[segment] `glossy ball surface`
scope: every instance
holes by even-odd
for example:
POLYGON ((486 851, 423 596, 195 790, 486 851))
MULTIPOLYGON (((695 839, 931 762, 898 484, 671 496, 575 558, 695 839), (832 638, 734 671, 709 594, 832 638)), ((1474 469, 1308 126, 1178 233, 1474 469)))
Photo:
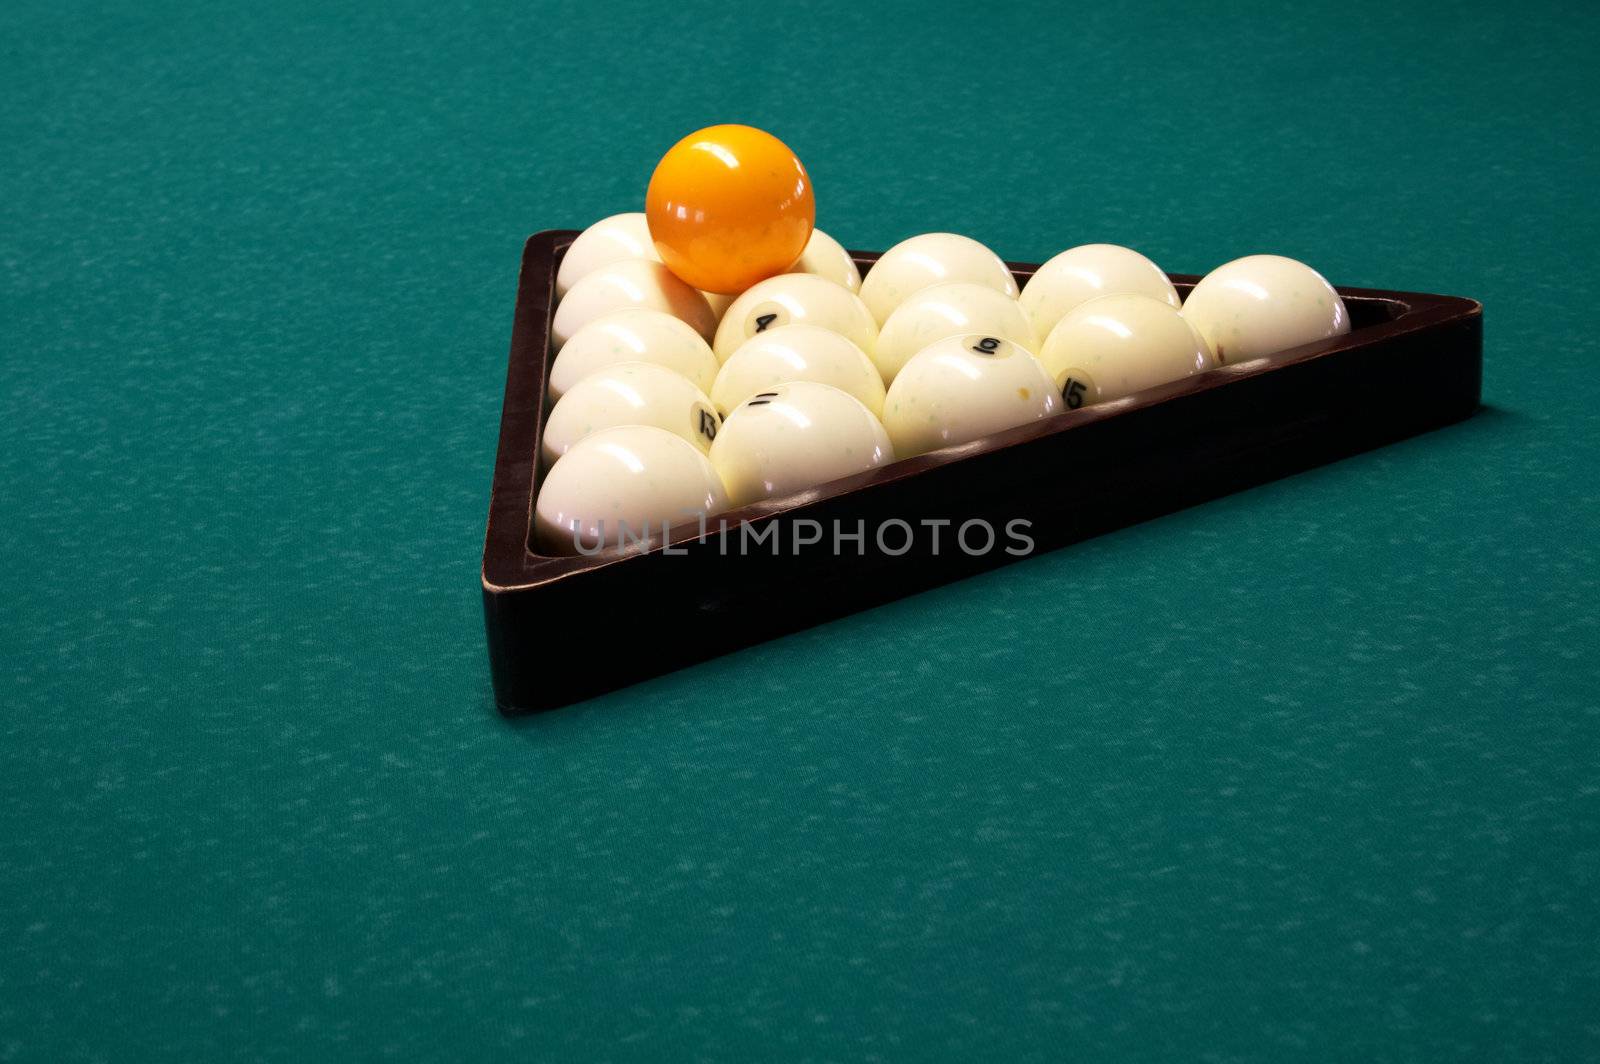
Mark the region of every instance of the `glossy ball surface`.
POLYGON ((709 455, 735 506, 765 498, 786 495, 894 461, 894 449, 880 421, 854 397, 829 385, 795 380, 756 394, 729 413, 709 455))
POLYGON ((733 294, 706 292, 702 290, 702 294, 706 299, 712 311, 714 319, 719 325, 728 308, 737 296, 733 294))
POLYGON ((987 286, 966 282, 955 282, 932 286, 915 293, 898 306, 881 328, 873 358, 884 380, 891 383, 902 367, 920 350, 947 336, 971 333, 989 334, 1009 340, 1032 352, 1039 350, 1039 340, 1017 300, 987 286))
POLYGON ((583 325, 617 310, 636 308, 660 311, 682 320, 708 341, 714 336, 717 322, 704 295, 681 280, 659 262, 640 259, 630 259, 609 263, 599 267, 575 283, 560 301, 552 318, 551 333, 552 349, 559 350, 583 325))
POLYGON ((664 529, 695 522, 698 514, 711 515, 728 508, 727 494, 709 459, 694 446, 675 434, 652 426, 625 426, 603 429, 575 443, 546 473, 535 504, 535 541, 543 550, 558 554, 591 552, 602 545, 621 546, 647 536, 659 541, 664 529))
POLYGON ((717 328, 713 346, 718 358, 724 362, 745 342, 759 333, 791 323, 810 324, 842 334, 871 356, 877 340, 878 326, 861 298, 840 285, 811 274, 784 274, 758 283, 740 295, 729 307, 717 328))
POLYGON ((1254 255, 1232 261, 1208 273, 1189 294, 1182 307, 1183 316, 1202 334, 1221 365, 1234 364, 1351 331, 1347 308, 1336 291, 1316 270, 1296 260, 1276 255, 1254 255))
POLYGON ((1175 308, 1180 306, 1181 300, 1167 275, 1152 261, 1138 252, 1125 247, 1103 243, 1083 245, 1061 252, 1042 265, 1023 287, 1019 302, 1041 339, 1045 338, 1067 312, 1089 300, 1116 293, 1138 293, 1160 300, 1175 308))
POLYGON ((625 425, 648 425, 667 430, 708 453, 721 421, 706 394, 683 376, 659 365, 645 362, 621 362, 592 372, 568 390, 552 409, 541 436, 541 454, 547 466, 559 459, 578 441, 602 429, 625 425))
POLYGON ((1014 299, 1020 292, 1008 267, 995 253, 976 240, 952 233, 930 233, 913 237, 890 248, 869 269, 862 283, 861 296, 881 326, 900 303, 918 291, 936 284, 961 281, 984 285, 1014 299))
POLYGON ((814 229, 804 251, 786 272, 811 274, 837 283, 853 292, 860 292, 861 278, 858 266, 841 244, 819 229, 814 229))
POLYGON ((740 346, 721 368, 710 394, 713 403, 724 415, 756 393, 792 381, 810 381, 835 387, 852 395, 876 415, 880 417, 886 388, 872 360, 854 343, 835 332, 807 324, 790 324, 761 332, 740 346))
POLYGON ((798 157, 781 140, 761 130, 741 125, 719 125, 697 131, 675 144, 658 163, 647 188, 646 211, 649 229, 659 256, 672 272, 697 289, 719 293, 736 293, 765 278, 785 272, 804 251, 814 228, 815 204, 810 179, 798 157))
POLYGON ((574 284, 600 267, 619 261, 631 259, 659 260, 650 235, 645 215, 640 211, 611 216, 596 222, 577 236, 564 254, 556 277, 555 288, 558 297, 564 297, 574 284))
POLYGON ((898 454, 903 458, 974 440, 1060 412, 1061 399, 1047 371, 1030 352, 1003 338, 973 333, 942 339, 915 355, 898 374, 886 396, 884 422, 898 454))
POLYGON ((1160 299, 1132 292, 1105 296, 1080 304, 1061 319, 1041 348, 1039 358, 1055 382, 1068 409, 1114 400, 1158 385, 1206 371, 1217 364, 1201 335, 1172 306, 1160 299))
POLYGON ((715 380, 720 364, 703 337, 682 320, 660 311, 640 308, 628 308, 598 317, 575 332, 557 354, 550 369, 549 394, 557 402, 580 381, 600 369, 622 362, 650 362, 682 375, 703 392, 709 391, 715 380))

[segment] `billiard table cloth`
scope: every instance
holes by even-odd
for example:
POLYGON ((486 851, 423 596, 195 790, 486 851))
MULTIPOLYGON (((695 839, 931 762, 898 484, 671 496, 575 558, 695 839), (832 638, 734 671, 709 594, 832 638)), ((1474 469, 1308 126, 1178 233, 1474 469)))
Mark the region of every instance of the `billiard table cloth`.
MULTIPOLYGON (((731 4, 85 4, 12 0, 0 21, 0 1060, 534 1058, 543 1060, 842 1059, 1574 1060, 1600 1056, 1600 669, 1595 538, 1600 430, 1590 269, 1600 218, 1587 204, 1600 174, 1588 89, 1600 15, 1559 5, 1466 3, 1430 15, 1373 3, 1051 6, 809 4, 784 18, 731 4), (1022 262, 1091 240, 1127 244, 1184 273, 1264 250, 1305 259, 1339 284, 1470 295, 1486 305, 1484 408, 1469 421, 547 714, 509 721, 493 710, 477 577, 520 250, 527 234, 639 208, 652 163, 683 133, 722 120, 772 129, 802 156, 816 184, 819 225, 851 248, 883 248, 919 231, 961 231, 1022 262)), ((593 642, 602 659, 651 636, 620 622, 593 642)))

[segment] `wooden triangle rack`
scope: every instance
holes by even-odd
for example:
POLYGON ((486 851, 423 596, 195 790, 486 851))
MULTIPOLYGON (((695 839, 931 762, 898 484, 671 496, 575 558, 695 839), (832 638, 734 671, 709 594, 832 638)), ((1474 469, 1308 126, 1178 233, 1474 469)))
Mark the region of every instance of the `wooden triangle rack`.
MULTIPOLYGON (((994 549, 970 554, 956 542, 954 532, 973 520, 1001 529, 1022 520, 1037 554, 1466 418, 1480 406, 1483 308, 1467 298, 1340 287, 1354 326, 1349 334, 1158 387, 1117 402, 1085 408, 713 518, 704 537, 697 522, 674 530, 664 544, 606 550, 593 556, 551 557, 532 551, 531 516, 538 486, 540 433, 548 406, 549 334, 556 269, 577 231, 554 229, 529 238, 522 263, 482 568, 488 647, 496 701, 503 713, 516 714, 566 705, 727 652, 1019 560, 1002 537, 994 549), (930 535, 905 535, 900 527, 945 531, 936 551, 930 535)), ((1038 267, 1011 263, 1020 286, 1038 267)), ((852 252, 864 273, 878 254, 852 252)), ((1199 278, 1172 275, 1181 295, 1199 278)))

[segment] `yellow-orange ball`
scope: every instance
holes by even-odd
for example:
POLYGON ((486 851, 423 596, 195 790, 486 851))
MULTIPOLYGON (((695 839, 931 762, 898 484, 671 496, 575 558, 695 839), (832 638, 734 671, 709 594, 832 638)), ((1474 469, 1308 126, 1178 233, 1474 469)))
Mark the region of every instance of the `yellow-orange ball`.
POLYGON ((747 126, 730 124, 705 128, 674 144, 656 167, 647 190, 646 213, 651 237, 662 260, 671 271, 692 286, 710 293, 740 293, 758 281, 785 271, 802 254, 815 224, 815 202, 810 180, 800 160, 785 144, 767 132, 747 126))

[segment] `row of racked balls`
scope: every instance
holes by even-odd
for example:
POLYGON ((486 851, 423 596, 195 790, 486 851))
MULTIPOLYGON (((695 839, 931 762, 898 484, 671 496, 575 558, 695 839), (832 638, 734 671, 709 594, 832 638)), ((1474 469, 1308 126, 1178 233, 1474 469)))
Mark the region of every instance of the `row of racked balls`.
POLYGON ((562 554, 656 537, 668 527, 760 499, 791 495, 819 484, 1089 404, 1104 403, 1226 363, 1234 364, 1349 331, 1348 313, 1337 292, 1312 268, 1280 256, 1258 255, 1232 261, 1207 275, 1183 301, 1160 268, 1134 250, 1107 244, 1082 245, 1053 257, 1020 290, 1005 262, 977 241, 944 232, 910 238, 885 253, 862 278, 848 253, 818 230, 791 272, 761 281, 737 296, 708 295, 686 285, 657 261, 642 215, 614 215, 587 230, 568 248, 557 276, 549 391, 554 404, 541 436, 545 473, 534 512, 541 547, 562 554))

